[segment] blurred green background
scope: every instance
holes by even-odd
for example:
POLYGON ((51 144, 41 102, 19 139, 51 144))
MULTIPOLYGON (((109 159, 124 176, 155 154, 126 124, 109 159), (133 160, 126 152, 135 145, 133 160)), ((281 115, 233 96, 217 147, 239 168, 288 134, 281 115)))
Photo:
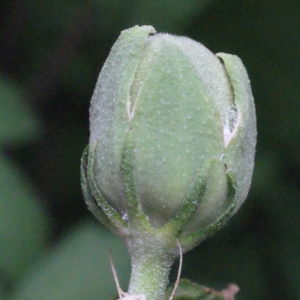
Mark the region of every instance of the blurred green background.
MULTIPOLYGON (((116 291, 108 260, 108 248, 111 248, 122 286, 126 289, 130 272, 129 258, 121 242, 97 223, 86 209, 80 189, 79 168, 81 154, 88 141, 88 113, 89 103, 99 71, 120 31, 135 25, 152 24, 158 31, 188 36, 201 42, 214 52, 227 52, 240 56, 248 70, 256 103, 258 123, 258 144, 253 184, 247 200, 239 212, 224 229, 184 256, 183 277, 220 290, 233 281, 241 287, 236 299, 241 300, 278 299, 295 300, 300 299, 300 115, 300 0, 262 0, 150 0, 129 1, 105 0, 80 1, 36 0, 12 0, 1 3, 0 54, 0 300, 90 300, 109 299, 116 291)), ((173 281, 179 265, 175 264, 171 277, 173 281)))

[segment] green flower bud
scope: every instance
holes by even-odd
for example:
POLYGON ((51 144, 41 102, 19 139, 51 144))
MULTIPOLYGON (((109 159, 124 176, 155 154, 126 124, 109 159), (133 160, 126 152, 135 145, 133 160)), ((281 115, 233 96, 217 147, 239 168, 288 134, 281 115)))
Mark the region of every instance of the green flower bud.
POLYGON ((179 37, 166 34, 155 34, 154 28, 148 26, 136 27, 123 31, 114 46, 100 74, 92 100, 90 114, 90 150, 95 151, 93 174, 97 185, 106 201, 126 218, 126 208, 121 167, 122 152, 130 129, 134 137, 134 176, 139 197, 143 209, 154 227, 160 227, 175 215, 190 189, 205 162, 213 160, 221 161, 227 167, 215 166, 214 176, 208 176, 209 187, 207 187, 195 218, 196 227, 206 225, 223 212, 226 190, 226 170, 231 170, 236 179, 237 190, 236 199, 236 210, 242 204, 249 190, 254 162, 254 155, 256 140, 255 110, 248 77, 245 68, 238 57, 222 53, 215 55, 201 44, 185 37, 179 37))
POLYGON ((247 73, 241 61, 237 56, 221 53, 215 55, 201 44, 185 37, 179 37, 166 34, 156 34, 152 26, 136 26, 122 32, 112 49, 102 69, 92 98, 90 112, 90 136, 89 147, 84 154, 82 161, 82 184, 87 204, 93 213, 105 224, 125 239, 131 252, 135 251, 135 240, 142 239, 146 244, 157 243, 177 254, 177 238, 185 251, 189 250, 210 234, 221 227, 242 204, 246 197, 250 186, 253 169, 256 140, 256 122, 254 102, 247 73), (162 236, 169 238, 168 242, 163 242, 162 236), (147 236, 147 241, 143 239, 143 235, 147 236))

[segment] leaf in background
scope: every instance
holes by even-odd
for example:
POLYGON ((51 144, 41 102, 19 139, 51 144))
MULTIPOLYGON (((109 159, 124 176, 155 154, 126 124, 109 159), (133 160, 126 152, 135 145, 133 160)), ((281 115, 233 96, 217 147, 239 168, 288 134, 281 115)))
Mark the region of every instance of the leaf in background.
MULTIPOLYGON (((181 279, 173 299, 176 300, 200 300, 198 299, 205 300, 234 300, 234 295, 238 292, 239 288, 233 284, 229 285, 227 289, 218 292, 212 289, 192 282, 186 279, 181 279)), ((164 298, 168 300, 172 293, 173 287, 169 287, 164 298)))
POLYGON ((22 96, 21 89, 16 85, 11 82, 0 75, 0 144, 16 142, 22 142, 30 140, 34 138, 37 134, 39 130, 38 125, 37 117, 29 107, 22 96))
POLYGON ((83 223, 76 227, 53 249, 48 252, 30 271, 18 285, 14 300, 22 300, 26 299, 35 300, 68 300, 90 300, 109 299, 117 292, 109 262, 108 252, 110 247, 112 255, 122 288, 127 291, 127 279, 129 278, 130 260, 125 247, 119 238, 100 226, 98 223, 88 222, 83 222, 83 223))
POLYGON ((30 185, 26 180, 24 174, 17 170, 16 166, 4 157, 0 151, 0 244, 0 287, 1 285, 1 278, 15 279, 23 273, 34 258, 42 250, 48 235, 48 217, 45 211, 41 206, 34 191, 30 185))

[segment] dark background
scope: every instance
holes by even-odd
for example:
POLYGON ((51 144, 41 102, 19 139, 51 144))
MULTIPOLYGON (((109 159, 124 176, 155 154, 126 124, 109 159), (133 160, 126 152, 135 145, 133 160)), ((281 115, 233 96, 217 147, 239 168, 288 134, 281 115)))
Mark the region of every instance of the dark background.
MULTIPOLYGON (((89 103, 99 71, 120 31, 138 24, 152 24, 157 31, 189 36, 205 45, 214 52, 225 52, 238 55, 247 67, 256 104, 258 125, 258 140, 255 171, 249 196, 242 208, 221 231, 184 256, 183 277, 219 289, 234 281, 242 288, 236 299, 300 300, 300 146, 300 62, 300 2, 296 0, 226 0, 188 0, 147 0, 132 1, 102 0, 87 1, 31 0, 12 0, 1 3, 0 12, 0 247, 0 299, 41 300, 109 299, 116 292, 108 261, 108 248, 111 247, 122 285, 125 290, 129 275, 129 258, 122 243, 95 222, 85 206, 80 188, 79 167, 81 154, 88 141, 88 113, 89 103)), ((171 275, 174 280, 177 270, 176 263, 171 275)))

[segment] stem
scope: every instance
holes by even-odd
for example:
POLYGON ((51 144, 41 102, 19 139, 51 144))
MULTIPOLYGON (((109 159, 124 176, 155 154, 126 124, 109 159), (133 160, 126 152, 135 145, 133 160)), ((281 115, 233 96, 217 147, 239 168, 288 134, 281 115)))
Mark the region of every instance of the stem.
POLYGON ((147 300, 164 300, 165 291, 169 282, 168 278, 171 266, 174 259, 174 255, 171 255, 164 247, 160 247, 152 244, 147 241, 145 246, 144 242, 140 243, 131 250, 131 275, 129 287, 129 294, 133 295, 144 294, 147 300))

